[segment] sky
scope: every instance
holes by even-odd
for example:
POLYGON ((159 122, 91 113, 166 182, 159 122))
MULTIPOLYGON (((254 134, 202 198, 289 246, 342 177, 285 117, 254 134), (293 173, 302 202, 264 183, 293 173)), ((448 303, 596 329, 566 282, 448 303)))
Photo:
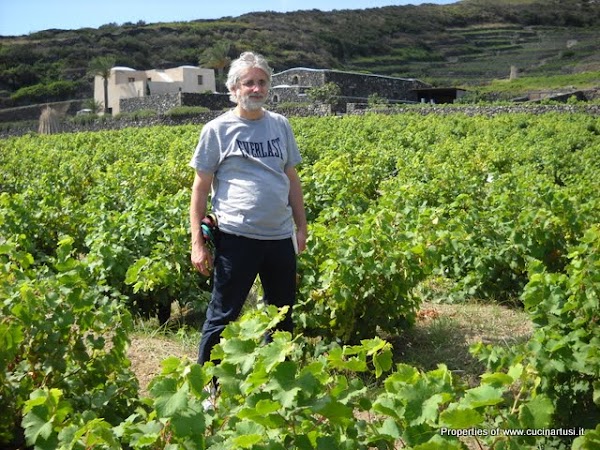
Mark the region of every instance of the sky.
POLYGON ((394 5, 418 4, 429 3, 444 4, 455 3, 457 0, 335 0, 268 0, 262 1, 240 0, 0 0, 0 36, 18 36, 53 28, 70 30, 88 27, 95 28, 111 23, 122 24, 128 22, 136 23, 141 20, 147 23, 181 21, 188 21, 200 19, 217 19, 229 16, 234 17, 251 12, 266 11, 286 12, 311 9, 326 11, 345 9, 361 9, 394 5))

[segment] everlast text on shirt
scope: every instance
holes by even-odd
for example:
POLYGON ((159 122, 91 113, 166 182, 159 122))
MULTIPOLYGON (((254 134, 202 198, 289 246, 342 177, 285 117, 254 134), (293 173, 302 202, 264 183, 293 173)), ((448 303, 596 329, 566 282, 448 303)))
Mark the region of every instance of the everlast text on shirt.
POLYGON ((237 146, 245 157, 251 156, 257 158, 264 158, 275 157, 283 159, 283 153, 281 149, 281 142, 280 137, 262 142, 249 142, 237 140, 236 141, 237 146))

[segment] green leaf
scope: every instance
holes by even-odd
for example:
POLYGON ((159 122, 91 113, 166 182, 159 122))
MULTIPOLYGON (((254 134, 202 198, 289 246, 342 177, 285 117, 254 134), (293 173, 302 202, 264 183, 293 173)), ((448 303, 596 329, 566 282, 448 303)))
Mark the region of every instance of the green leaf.
POLYGON ((508 371, 508 375, 515 381, 521 378, 522 375, 524 371, 524 368, 522 364, 518 363, 511 366, 508 371))
POLYGON ((162 370, 162 374, 166 375, 176 373, 179 369, 181 365, 181 360, 174 356, 170 356, 161 361, 162 370))
POLYGON ((265 392, 272 392, 273 399, 277 400, 281 404, 283 408, 289 409, 296 405, 296 397, 302 390, 302 388, 296 384, 296 364, 291 361, 285 361, 277 366, 274 371, 271 379, 265 388, 265 392))
POLYGON ((27 414, 25 416, 22 422, 25 429, 25 434, 28 444, 32 445, 37 442, 38 438, 47 439, 50 437, 53 429, 51 417, 48 421, 47 418, 47 409, 42 407, 36 406, 27 414))
POLYGON ((498 372, 493 373, 486 373, 481 376, 482 384, 490 385, 496 387, 508 386, 512 384, 515 380, 509 375, 504 373, 498 372))
POLYGON ((496 405, 504 401, 502 389, 496 388, 489 385, 480 385, 482 386, 467 390, 462 403, 465 406, 473 408, 496 405))
POLYGON ((17 349, 19 345, 24 339, 23 327, 16 323, 10 323, 2 322, 0 325, 0 347, 2 350, 0 353, 0 361, 5 358, 6 354, 10 352, 12 354, 12 350, 17 349))
MULTIPOLYGON (((126 273, 125 284, 131 285, 137 282, 139 277, 140 273, 145 266, 147 266, 151 259, 147 257, 142 257, 129 267, 126 273)), ((134 291, 138 292, 139 288, 134 291)))
POLYGON ((248 420, 243 420, 236 425, 235 430, 238 435, 240 435, 232 439, 233 448, 251 448, 255 445, 263 441, 263 437, 266 437, 264 426, 248 420))
POLYGON ((399 439, 401 436, 401 431, 394 419, 388 417, 384 421, 382 425, 378 428, 378 432, 385 435, 389 436, 395 439, 399 439))
POLYGON ((459 441, 453 440, 448 440, 443 437, 439 435, 434 435, 428 442, 414 446, 412 450, 462 450, 466 447, 459 441))
POLYGON ((417 420, 413 421, 414 424, 425 423, 433 424, 437 422, 439 410, 439 406, 443 401, 443 396, 440 394, 435 394, 423 402, 421 414, 417 420))
POLYGON ((386 389, 389 381, 389 385, 390 384, 398 382, 410 384, 414 384, 418 380, 420 376, 419 371, 415 368, 406 364, 398 364, 395 372, 391 376, 386 379, 386 389))
POLYGON ((196 438, 199 436, 203 436, 205 431, 205 416, 203 411, 196 411, 188 414, 181 415, 177 415, 171 419, 171 425, 177 437, 192 437, 196 438))
POLYGON ((594 429, 586 431, 583 436, 580 436, 575 439, 572 446, 572 450, 585 450, 596 449, 600 448, 600 424, 594 429))
POLYGON ((317 439, 317 445, 316 450, 335 450, 340 449, 340 446, 339 446, 337 441, 335 440, 333 436, 319 436, 317 439))
POLYGON ((334 420, 340 418, 349 418, 353 417, 353 409, 337 401, 330 399, 332 398, 324 397, 326 398, 319 399, 312 408, 313 411, 329 419, 330 420, 334 420))
POLYGON ((260 443, 262 440, 262 436, 257 434, 250 434, 246 435, 240 436, 233 439, 234 448, 243 448, 241 449, 252 448, 256 444, 260 443))
POLYGON ((539 395, 521 406, 519 412, 519 421, 524 429, 540 429, 549 427, 552 422, 552 416, 554 412, 554 407, 552 401, 546 395, 539 395))
POLYGON ((209 380, 209 376, 205 372, 203 366, 196 364, 192 364, 189 368, 189 372, 187 378, 190 387, 190 391, 197 396, 201 396, 205 386, 209 380))
POLYGON ((375 372, 376 378, 380 378, 384 372, 386 372, 390 370, 392 366, 393 362, 393 356, 391 351, 385 351, 381 353, 377 353, 373 355, 373 363, 375 367, 375 372))
POLYGON ((261 349, 260 354, 264 357, 263 361, 265 365, 265 369, 267 373, 270 373, 276 365, 285 361, 286 357, 291 351, 293 349, 293 345, 290 341, 290 337, 289 333, 277 333, 273 341, 263 348, 261 349))
POLYGON ((347 370, 357 372, 363 372, 367 370, 367 365, 365 360, 357 357, 353 357, 347 358, 347 356, 352 354, 353 347, 347 347, 343 348, 339 347, 335 347, 328 353, 328 363, 333 369, 342 370, 347 370))
POLYGON ((483 423, 484 417, 477 411, 473 409, 465 407, 457 406, 454 404, 455 406, 444 411, 440 415, 440 423, 452 429, 462 429, 474 427, 483 423))
POLYGON ((189 386, 187 382, 182 385, 179 389, 176 389, 175 380, 168 379, 160 381, 152 390, 152 394, 157 396, 155 403, 155 407, 159 417, 167 418, 181 412, 187 408, 188 402, 189 386))
POLYGON ((232 338, 224 341, 221 345, 222 348, 225 353, 225 360, 229 363, 236 365, 239 365, 243 373, 246 373, 251 370, 255 360, 254 350, 256 349, 256 342, 249 340, 243 340, 236 338, 232 338))
POLYGON ((263 399, 258 402, 255 407, 257 413, 263 415, 267 415, 273 412, 277 412, 281 407, 281 403, 267 399, 263 399))

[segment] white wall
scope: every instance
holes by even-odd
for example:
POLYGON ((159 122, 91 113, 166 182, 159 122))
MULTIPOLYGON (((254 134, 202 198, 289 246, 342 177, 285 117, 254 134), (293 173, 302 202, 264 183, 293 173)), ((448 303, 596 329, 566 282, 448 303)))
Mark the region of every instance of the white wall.
MULTIPOLYGON (((120 112, 119 102, 121 98, 143 97, 147 95, 147 87, 150 91, 150 95, 155 94, 184 92, 189 93, 215 92, 216 87, 214 70, 191 66, 182 66, 176 68, 160 70, 139 71, 124 67, 116 67, 111 70, 111 77, 109 78, 108 89, 109 94, 108 105, 114 115, 120 112), (202 75, 202 84, 198 84, 198 75, 202 75)), ((94 99, 99 102, 104 103, 104 93, 103 80, 100 76, 96 76, 94 82, 94 99)))

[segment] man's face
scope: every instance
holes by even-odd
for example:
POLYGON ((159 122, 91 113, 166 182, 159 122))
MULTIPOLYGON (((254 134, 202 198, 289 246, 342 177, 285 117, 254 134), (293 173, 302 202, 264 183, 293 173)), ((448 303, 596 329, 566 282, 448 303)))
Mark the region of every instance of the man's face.
POLYGON ((250 68, 241 76, 235 91, 235 95, 240 106, 247 111, 254 111, 260 109, 266 101, 269 88, 269 83, 267 74, 262 69, 256 68, 250 68))

